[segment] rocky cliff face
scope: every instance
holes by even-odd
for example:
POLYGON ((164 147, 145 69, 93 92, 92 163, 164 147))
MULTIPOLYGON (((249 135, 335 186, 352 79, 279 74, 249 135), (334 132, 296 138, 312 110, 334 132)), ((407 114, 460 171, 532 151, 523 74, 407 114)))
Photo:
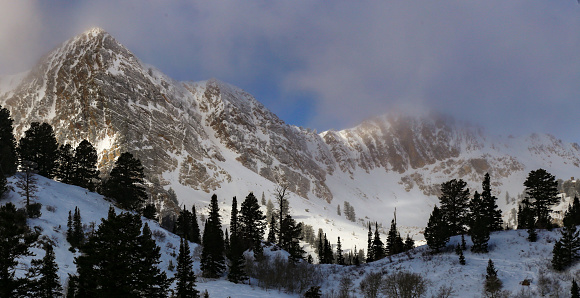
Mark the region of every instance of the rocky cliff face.
POLYGON ((400 179, 398 183, 405 191, 417 188, 426 195, 437 194, 437 182, 457 177, 479 184, 484 172, 490 172, 499 186, 503 179, 537 165, 549 165, 556 160, 577 169, 580 163, 580 148, 575 144, 566 144, 550 136, 536 135, 524 139, 495 141, 478 129, 441 115, 412 116, 391 114, 371 119, 354 128, 340 131, 328 131, 321 134, 286 124, 245 91, 213 79, 202 82, 176 82, 152 67, 145 65, 110 35, 99 29, 93 29, 68 41, 47 55, 13 87, 0 91, 0 104, 9 108, 15 121, 17 134, 21 135, 31 121, 45 121, 54 126, 59 142, 77 144, 85 138, 97 147, 104 173, 122 151, 131 151, 143 162, 150 180, 159 186, 168 185, 167 175, 177 175, 179 184, 210 193, 232 181, 231 165, 235 163, 270 181, 287 183, 293 192, 304 198, 319 198, 330 203, 338 194, 327 181, 332 177, 336 182, 357 179, 357 175, 381 172, 400 179), (526 158, 515 157, 524 151, 526 158))

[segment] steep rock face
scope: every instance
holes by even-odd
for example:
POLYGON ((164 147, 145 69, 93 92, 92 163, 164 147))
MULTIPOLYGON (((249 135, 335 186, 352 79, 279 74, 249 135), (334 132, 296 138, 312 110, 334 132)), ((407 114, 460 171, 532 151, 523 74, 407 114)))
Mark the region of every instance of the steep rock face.
POLYGON ((109 169, 116 157, 123 151, 131 151, 141 160, 153 180, 162 180, 162 173, 180 168, 181 174, 180 179, 192 187, 207 190, 214 189, 222 179, 227 179, 227 175, 212 175, 220 169, 212 163, 212 159, 223 160, 217 150, 211 150, 211 144, 203 143, 207 136, 200 121, 202 116, 195 113, 195 107, 185 107, 188 91, 177 83, 156 71, 143 65, 134 55, 107 33, 99 29, 93 29, 70 40, 41 59, 39 63, 7 97, 2 99, 5 105, 11 108, 17 134, 22 134, 32 121, 46 121, 54 127, 59 142, 77 144, 83 139, 87 139, 96 146, 99 152, 101 168, 109 169), (184 155, 181 165, 175 155, 184 155), (205 165, 199 162, 203 160, 208 160, 205 165), (215 152, 211 156, 207 152, 215 152))
POLYGON ((327 172, 317 161, 328 161, 331 165, 333 161, 326 150, 313 150, 309 148, 310 143, 315 143, 320 149, 325 147, 318 136, 286 124, 257 101, 249 94, 239 89, 216 80, 210 80, 202 83, 190 83, 188 88, 199 101, 199 109, 204 115, 204 122, 207 127, 211 128, 216 139, 228 149, 238 154, 236 160, 254 172, 273 182, 286 183, 290 190, 303 197, 308 197, 310 191, 328 201, 332 200, 332 195, 325 183, 327 172))

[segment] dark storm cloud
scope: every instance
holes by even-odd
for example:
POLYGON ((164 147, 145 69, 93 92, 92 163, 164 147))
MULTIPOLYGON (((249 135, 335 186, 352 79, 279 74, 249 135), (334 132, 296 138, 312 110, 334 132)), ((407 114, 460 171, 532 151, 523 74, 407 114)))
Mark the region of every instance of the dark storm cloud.
POLYGON ((321 129, 351 127, 366 118, 396 109, 417 110, 436 109, 490 128, 495 133, 549 132, 572 141, 579 140, 574 129, 578 124, 575 108, 580 102, 580 5, 575 1, 516 0, 460 1, 275 1, 121 1, 82 1, 72 5, 64 1, 39 2, 3 1, 0 24, 0 74, 30 66, 32 62, 20 58, 24 56, 36 59, 51 47, 93 26, 103 27, 144 61, 181 80, 198 80, 215 77, 246 89, 289 123, 321 129), (284 114, 306 104, 307 116, 284 114))

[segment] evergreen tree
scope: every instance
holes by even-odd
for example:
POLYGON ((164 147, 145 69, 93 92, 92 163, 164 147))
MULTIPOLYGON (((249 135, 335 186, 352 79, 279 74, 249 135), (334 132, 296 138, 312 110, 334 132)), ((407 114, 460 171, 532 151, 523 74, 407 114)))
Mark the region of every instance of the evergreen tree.
POLYGON ((334 260, 333 255, 332 246, 330 242, 328 240, 326 234, 324 234, 324 247, 323 245, 324 264, 332 264, 334 260))
POLYGON ((466 249, 466 243, 465 238, 463 233, 461 236, 461 249, 465 251, 466 249))
POLYGON ((488 225, 487 228, 490 232, 493 231, 498 231, 502 230, 503 221, 501 211, 496 204, 497 198, 491 194, 491 188, 490 177, 489 173, 485 173, 484 180, 482 183, 482 190, 481 197, 483 205, 483 216, 486 220, 488 225))
POLYGON ((571 289, 571 298, 580 298, 580 291, 578 285, 575 280, 576 279, 573 279, 571 289))
POLYGON ((536 229, 536 226, 534 222, 533 221, 528 230, 528 236, 527 238, 529 242, 536 242, 538 237, 536 229))
POLYGON ((468 223, 469 193, 469 189, 466 188, 467 183, 465 181, 453 179, 441 185, 441 195, 439 198, 441 206, 440 210, 448 224, 449 235, 452 236, 461 234, 465 232, 465 227, 468 223))
MULTIPOLYGON (((281 186, 276 189, 276 198, 278 203, 277 218, 279 220, 281 225, 283 220, 289 212, 289 204, 286 198, 287 194, 287 187, 281 186)), ((283 243, 282 242, 285 238, 284 234, 286 231, 280 226, 278 230, 278 246, 283 247, 283 243)))
POLYGON ((517 217, 517 221, 518 229, 528 229, 533 226, 535 226, 534 211, 533 213, 532 207, 530 201, 526 198, 524 198, 518 207, 517 217))
POLYGON ((379 260, 385 257, 386 256, 385 252, 384 245, 380 237, 378 226, 378 224, 376 221, 375 226, 375 230, 372 247, 374 255, 373 254, 373 259, 375 260, 379 260))
POLYGON ((324 239, 322 233, 319 233, 318 238, 318 243, 317 247, 319 262, 319 264, 326 264, 325 256, 324 251, 325 246, 323 245, 325 244, 324 239))
POLYGON ((71 219, 70 210, 69 212, 69 216, 70 226, 67 221, 68 230, 67 228, 67 240, 71 245, 71 249, 80 248, 84 240, 84 235, 82 223, 81 219, 80 210, 77 206, 75 208, 74 214, 71 219))
POLYGON ((90 142, 84 139, 75 149, 74 162, 74 169, 73 184, 87 189, 90 191, 95 191, 97 185, 99 180, 99 172, 97 168, 98 155, 96 150, 90 142))
POLYGON ((228 257, 228 255, 230 248, 230 242, 228 229, 226 228, 224 235, 224 250, 226 253, 226 257, 228 257))
POLYGON ((232 232, 230 240, 230 246, 228 252, 229 265, 228 280, 235 283, 242 283, 248 279, 244 269, 245 259, 243 254, 244 250, 242 243, 241 243, 239 233, 233 234, 232 232))
POLYGON ((58 156, 58 145, 52 126, 46 123, 32 122, 30 128, 25 133, 24 137, 21 138, 19 142, 18 152, 22 161, 29 161, 34 162, 37 166, 38 174, 51 179, 55 176, 58 156))
POLYGON ((532 205, 532 210, 533 210, 537 228, 551 228, 551 218, 549 214, 552 205, 556 204, 558 200, 557 182, 555 181, 555 177, 543 169, 538 169, 538 170, 530 172, 524 184, 525 188, 525 192, 532 205))
POLYGON ((8 187, 8 182, 5 176, 1 173, 0 174, 0 200, 4 198, 4 196, 7 192, 9 188, 8 187))
POLYGON ((58 275, 58 266, 55 261, 55 256, 53 248, 51 244, 46 244, 44 248, 45 250, 45 255, 42 259, 32 260, 31 263, 31 267, 26 275, 29 284, 26 294, 32 297, 50 298, 55 297, 62 297, 62 287, 58 275))
POLYGON ((175 233, 181 237, 186 238, 184 239, 190 241, 193 237, 192 220, 192 213, 186 209, 184 204, 182 211, 181 209, 180 212, 175 223, 174 229, 175 233))
POLYGON ((200 244, 201 243, 200 230, 199 225, 197 219, 197 215, 195 205, 192 205, 192 209, 191 214, 192 214, 191 223, 191 235, 192 239, 190 241, 194 243, 200 244))
POLYGON ((157 220, 157 210, 154 203, 150 202, 152 203, 147 203, 143 209, 143 216, 148 219, 153 220, 157 220))
POLYGON ((568 265, 566 261, 564 256, 564 252, 562 248, 562 244, 560 241, 556 241, 552 252, 553 256, 551 263, 553 268, 558 271, 561 271, 568 265))
POLYGON ((341 216, 341 212, 340 205, 339 203, 337 206, 337 215, 340 216, 341 216))
POLYGON ((230 233, 231 233, 233 237, 234 235, 239 236, 240 234, 240 229, 238 220, 238 216, 237 199, 235 195, 232 200, 232 206, 230 218, 230 233))
POLYGON ((488 261, 488 265, 486 269, 486 276, 484 284, 484 291, 490 295, 492 297, 498 297, 499 292, 500 292, 503 285, 501 281, 497 276, 497 271, 495 268, 493 261, 490 258, 488 261))
POLYGON ((395 216, 393 220, 391 222, 391 226, 387 236, 386 249, 388 255, 392 255, 400 253, 404 251, 404 242, 397 229, 396 218, 396 213, 395 211, 395 216))
POLYGON ((373 237, 370 221, 368 224, 368 230, 367 249, 367 257, 366 262, 369 263, 374 261, 373 244, 372 235, 373 237))
MULTIPOLYGON (((302 240, 301 233, 302 235, 302 223, 297 223, 288 213, 281 223, 280 228, 285 230, 282 241, 283 245, 282 249, 286 250, 289 254, 289 260, 295 263, 302 259, 302 257, 305 252, 300 245, 299 241, 302 240)), ((330 253, 330 257, 332 260, 332 250, 330 253)))
POLYGON ((409 234, 408 233, 404 243, 404 250, 407 251, 413 249, 415 246, 415 241, 411 238, 409 234))
POLYGON ((449 236, 447 228, 447 222, 444 216, 440 210, 436 205, 431 214, 426 228, 424 233, 427 244, 432 251, 438 253, 443 248, 449 240, 449 236))
POLYGON ((97 231, 88 239, 87 243, 83 248, 83 254, 78 256, 75 260, 77 267, 78 276, 74 277, 75 291, 76 297, 166 297, 169 286, 169 281, 164 273, 157 266, 160 262, 160 249, 152 238, 150 229, 146 223, 141 231, 142 222, 139 215, 124 213, 116 215, 112 206, 107 219, 103 219, 97 231))
POLYGON ((490 218, 486 214, 486 202, 484 202, 482 196, 476 191, 474 195, 470 205, 471 213, 469 224, 470 228, 469 233, 473 242, 472 252, 481 253, 488 253, 488 243, 490 236, 489 226, 490 226, 489 222, 490 218))
POLYGON ((66 240, 72 245, 71 241, 75 241, 73 239, 73 230, 72 217, 72 213, 69 209, 68 219, 67 220, 67 225, 66 240))
POLYGON ((276 221, 274 216, 272 213, 269 225, 269 232, 267 238, 267 242, 272 243, 276 243, 276 236, 277 232, 276 225, 276 221))
MULTIPOLYGON (((257 199, 251 192, 241 205, 239 221, 239 230, 244 249, 252 249, 256 255, 261 255, 262 251, 261 241, 264 237, 265 223, 265 217, 260 209, 260 207, 257 199)), ((286 243, 282 243, 281 247, 285 247, 286 243)), ((281 225, 281 229, 286 228, 281 225)))
POLYGON ((568 209, 565 214, 565 216, 563 220, 564 225, 573 225, 575 226, 580 225, 580 203, 578 197, 575 196, 571 205, 569 205, 568 209))
POLYGON ((124 152, 116 161, 109 178, 106 182, 104 187, 105 195, 113 199, 118 203, 120 207, 129 210, 140 211, 147 197, 144 186, 144 169, 139 160, 133 157, 132 153, 124 152))
POLYGON ((262 192, 261 203, 264 207, 266 205, 266 201, 264 192, 262 192))
POLYGON ((344 256, 342 251, 341 240, 340 242, 340 237, 338 237, 337 245, 336 258, 336 264, 341 265, 345 265, 345 261, 344 256))
POLYGON ((18 289, 25 283, 24 279, 15 277, 15 269, 19 265, 19 261, 22 257, 31 256, 29 249, 30 245, 36 241, 39 236, 37 232, 33 232, 26 223, 27 219, 25 210, 16 210, 15 204, 8 203, 0 207, 0 297, 14 297, 18 289))
POLYGON ((180 246, 179 253, 177 261, 177 271, 175 275, 176 285, 176 289, 175 291, 176 297, 185 298, 194 298, 199 296, 199 292, 195 288, 196 277, 193 268, 193 260, 190 254, 190 249, 188 241, 181 238, 180 241, 180 246))
POLYGON ((580 244, 580 238, 579 233, 574 225, 568 225, 561 229, 561 238, 556 243, 553 250, 553 258, 552 262, 554 269, 558 270, 562 270, 567 267, 571 265, 579 256, 580 244))
MULTIPOLYGON (((15 173, 17 169, 17 164, 18 160, 17 158, 16 143, 13 131, 13 120, 10 115, 10 111, 8 109, 0 107, 0 176, 11 175, 15 173)), ((0 188, 0 195, 2 193, 0 188)))
POLYGON ((465 265, 466 263, 465 257, 464 256, 463 251, 458 243, 456 246, 455 252, 457 253, 459 257, 459 261, 460 265, 465 265))
POLYGON ((152 236, 152 233, 147 222, 143 226, 142 232, 138 239, 139 249, 136 254, 138 258, 136 274, 136 284, 140 297, 166 297, 168 289, 171 283, 171 280, 167 278, 166 274, 158 266, 161 257, 160 250, 152 236))
POLYGON ((67 184, 73 184, 75 173, 75 166, 76 166, 74 158, 74 150, 70 144, 66 144, 64 145, 60 145, 57 152, 57 165, 56 178, 61 182, 67 184))
POLYGON ((204 276, 210 278, 217 278, 221 276, 225 268, 223 233, 219 211, 219 207, 216 195, 214 194, 211 198, 209 209, 210 209, 208 217, 205 224, 202 243, 201 268, 204 276))

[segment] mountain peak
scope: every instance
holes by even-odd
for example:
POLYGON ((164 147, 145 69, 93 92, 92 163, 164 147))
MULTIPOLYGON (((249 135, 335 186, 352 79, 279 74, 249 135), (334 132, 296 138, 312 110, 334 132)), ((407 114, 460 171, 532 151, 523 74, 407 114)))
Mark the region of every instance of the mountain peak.
POLYGON ((108 34, 106 31, 99 27, 93 27, 83 33, 88 36, 92 36, 94 37, 99 35, 108 34))

